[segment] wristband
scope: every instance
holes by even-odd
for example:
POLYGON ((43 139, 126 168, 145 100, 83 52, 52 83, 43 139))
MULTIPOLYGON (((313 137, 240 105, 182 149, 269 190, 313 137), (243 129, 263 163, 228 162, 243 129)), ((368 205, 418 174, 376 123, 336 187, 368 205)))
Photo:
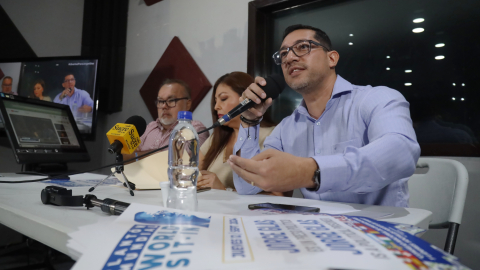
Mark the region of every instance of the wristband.
POLYGON ((244 117, 242 116, 244 115, 240 115, 240 117, 241 121, 249 125, 250 126, 254 126, 258 125, 261 121, 261 118, 260 118, 253 120, 248 119, 244 117))

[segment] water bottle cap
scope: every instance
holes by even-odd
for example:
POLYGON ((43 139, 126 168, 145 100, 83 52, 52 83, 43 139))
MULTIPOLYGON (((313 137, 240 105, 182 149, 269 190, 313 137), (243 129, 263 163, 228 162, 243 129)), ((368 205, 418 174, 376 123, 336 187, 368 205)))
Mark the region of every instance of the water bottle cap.
POLYGON ((188 111, 179 111, 177 117, 178 120, 183 119, 192 120, 192 112, 188 111))

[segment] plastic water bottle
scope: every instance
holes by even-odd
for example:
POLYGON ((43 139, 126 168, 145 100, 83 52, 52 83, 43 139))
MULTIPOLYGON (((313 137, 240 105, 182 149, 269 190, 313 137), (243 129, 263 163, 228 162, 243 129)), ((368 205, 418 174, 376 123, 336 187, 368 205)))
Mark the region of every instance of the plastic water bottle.
POLYGON ((177 209, 196 211, 198 206, 197 197, 197 177, 199 173, 198 165, 199 155, 199 143, 198 135, 191 123, 192 117, 192 113, 188 111, 180 111, 177 118, 179 122, 170 134, 169 147, 169 163, 168 172, 170 183, 170 190, 167 202, 167 207, 177 209))
POLYGON ((76 102, 75 101, 72 105, 71 109, 72 111, 73 116, 76 120, 78 114, 78 110, 79 108, 76 102))

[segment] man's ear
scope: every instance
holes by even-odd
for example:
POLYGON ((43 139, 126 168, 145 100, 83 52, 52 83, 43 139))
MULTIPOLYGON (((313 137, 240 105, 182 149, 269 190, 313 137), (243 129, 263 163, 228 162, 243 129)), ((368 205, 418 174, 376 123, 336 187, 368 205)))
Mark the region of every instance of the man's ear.
POLYGON ((339 53, 336 51, 335 50, 328 52, 328 56, 329 64, 330 68, 335 68, 338 63, 339 59, 339 53))
POLYGON ((190 110, 192 103, 191 99, 188 99, 186 105, 187 106, 186 110, 189 111, 190 111, 190 110))

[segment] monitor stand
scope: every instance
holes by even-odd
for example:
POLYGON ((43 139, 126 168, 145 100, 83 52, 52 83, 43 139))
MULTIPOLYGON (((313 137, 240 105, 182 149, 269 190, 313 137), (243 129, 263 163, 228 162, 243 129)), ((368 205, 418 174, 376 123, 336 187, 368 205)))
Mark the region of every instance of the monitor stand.
MULTIPOLYGON (((66 163, 44 163, 46 164, 38 163, 31 163, 29 164, 25 164, 25 171, 17 173, 18 174, 36 175, 45 176, 51 177, 52 179, 56 178, 56 176, 64 175, 72 172, 68 171, 68 167, 66 163)), ((60 177, 64 180, 68 178, 69 179, 68 175, 64 177, 60 177)))

